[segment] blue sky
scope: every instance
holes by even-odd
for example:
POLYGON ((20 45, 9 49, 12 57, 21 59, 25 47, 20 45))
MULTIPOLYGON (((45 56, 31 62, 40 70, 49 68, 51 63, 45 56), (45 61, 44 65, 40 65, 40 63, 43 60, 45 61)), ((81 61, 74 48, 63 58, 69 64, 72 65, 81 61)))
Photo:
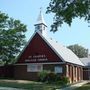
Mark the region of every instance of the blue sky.
POLYGON ((83 20, 77 19, 73 20, 72 26, 70 28, 67 24, 63 24, 62 27, 59 28, 59 31, 55 32, 57 33, 50 32, 50 25, 52 24, 53 20, 53 14, 45 14, 46 10, 46 8, 48 5, 50 1, 51 0, 0 0, 0 10, 5 13, 9 15, 9 16, 15 18, 13 19, 18 19, 22 22, 27 25, 28 31, 26 32, 26 36, 27 40, 29 39, 34 32, 35 28, 34 30, 34 25, 36 22, 40 9, 40 7, 43 7, 43 14, 46 24, 47 22, 48 30, 48 36, 53 38, 60 43, 61 43, 66 46, 74 44, 78 44, 83 46, 84 47, 89 49, 90 51, 90 27, 88 27, 89 24, 82 19, 83 20))

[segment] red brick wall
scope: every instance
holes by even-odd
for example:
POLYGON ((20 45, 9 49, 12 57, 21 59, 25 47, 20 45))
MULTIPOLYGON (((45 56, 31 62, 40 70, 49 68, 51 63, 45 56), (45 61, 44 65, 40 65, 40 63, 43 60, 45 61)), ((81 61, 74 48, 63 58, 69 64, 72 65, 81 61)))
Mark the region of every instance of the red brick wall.
POLYGON ((32 72, 34 73, 27 72, 27 66, 25 65, 19 65, 21 66, 17 65, 14 67, 14 77, 15 79, 19 79, 20 81, 20 79, 27 80, 37 80, 38 79, 37 74, 36 72, 32 72))
MULTIPOLYGON (((33 80, 38 80, 38 73, 36 72, 27 72, 27 65, 17 65, 14 67, 15 71, 14 73, 15 77, 14 75, 15 79, 20 79, 33 80)), ((54 67, 57 66, 62 66, 63 70, 63 73, 59 74, 61 76, 65 76, 65 65, 61 65, 57 64, 57 65, 52 64, 48 65, 50 64, 44 64, 43 66, 43 70, 48 70, 54 72, 54 67)))
POLYGON ((5 78, 13 78, 14 76, 14 66, 13 65, 9 66, 10 65, 6 66, 0 66, 0 77, 5 78))
POLYGON ((83 74, 82 76, 83 70, 81 66, 77 66, 73 64, 67 64, 66 69, 68 67, 67 71, 68 70, 67 72, 66 70, 66 76, 68 76, 71 84, 72 83, 73 83, 83 80, 83 74))

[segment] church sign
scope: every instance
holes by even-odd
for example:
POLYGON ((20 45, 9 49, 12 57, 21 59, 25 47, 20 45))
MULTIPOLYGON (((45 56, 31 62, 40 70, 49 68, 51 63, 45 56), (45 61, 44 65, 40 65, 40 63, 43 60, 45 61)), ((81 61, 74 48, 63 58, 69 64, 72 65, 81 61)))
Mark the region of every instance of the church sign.
POLYGON ((48 61, 47 57, 45 56, 47 55, 42 54, 40 55, 31 55, 24 61, 27 62, 37 62, 48 61))

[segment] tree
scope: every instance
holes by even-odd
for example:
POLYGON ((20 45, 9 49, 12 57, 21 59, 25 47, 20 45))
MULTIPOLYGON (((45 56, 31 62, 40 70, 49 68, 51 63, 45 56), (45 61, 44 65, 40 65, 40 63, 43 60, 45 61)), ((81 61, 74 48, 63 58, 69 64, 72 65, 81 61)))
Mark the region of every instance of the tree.
POLYGON ((52 25, 51 26, 51 31, 55 32, 56 31, 57 31, 59 26, 61 26, 64 22, 68 24, 70 26, 71 26, 72 20, 77 17, 81 18, 79 19, 83 18, 87 21, 90 22, 90 0, 51 0, 48 7, 47 8, 46 14, 47 13, 52 13, 50 12, 54 13, 54 21, 52 25))
POLYGON ((15 57, 19 54, 20 51, 22 46, 24 45, 26 41, 25 40, 25 34, 23 34, 27 31, 26 26, 27 25, 25 25, 18 20, 14 20, 14 19, 9 17, 9 16, 4 13, 0 12, 0 62, 6 65, 9 64, 13 63, 15 61, 15 57))
POLYGON ((66 48, 68 48, 74 52, 79 58, 87 57, 88 55, 88 49, 86 49, 83 47, 77 44, 73 45, 71 45, 66 48))

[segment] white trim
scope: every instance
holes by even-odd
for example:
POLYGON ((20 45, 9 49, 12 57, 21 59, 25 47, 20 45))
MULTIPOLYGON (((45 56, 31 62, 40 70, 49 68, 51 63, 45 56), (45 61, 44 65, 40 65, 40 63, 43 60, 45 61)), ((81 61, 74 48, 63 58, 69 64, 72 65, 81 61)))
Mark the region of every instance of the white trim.
MULTIPOLYGON (((63 52, 63 54, 61 54, 62 52, 61 53, 59 53, 59 48, 56 47, 56 48, 54 48, 55 47, 55 45, 53 46, 53 44, 52 43, 49 43, 48 39, 43 37, 41 34, 39 34, 42 38, 51 48, 55 53, 63 62, 69 62, 69 63, 78 64, 78 65, 84 66, 83 64, 80 60, 70 49, 67 48, 65 46, 63 50, 66 50, 66 52, 63 52), (65 57, 65 54, 70 54, 72 57, 69 57, 69 56, 65 57), (74 56, 76 59, 74 59, 75 60, 75 62, 73 61, 74 56), (68 58, 70 58, 69 60, 68 58), (66 48, 66 49, 65 48, 66 48), (64 54, 64 55, 63 54, 64 54)), ((56 45, 58 45, 57 43, 56 45)))
POLYGON ((26 63, 14 64, 15 65, 24 65, 35 64, 65 64, 65 62, 49 62, 45 63, 26 63))
MULTIPOLYGON (((30 39, 25 47, 22 51, 18 58, 22 55, 23 52, 23 53, 27 46, 29 45, 30 42, 30 43, 34 36, 37 34, 39 34, 39 35, 46 43, 51 49, 65 63, 65 62, 72 63, 72 64, 76 64, 81 66, 84 66, 83 63, 80 61, 81 62, 81 64, 75 62, 74 63, 72 62, 72 59, 71 62, 69 62, 68 58, 65 58, 66 60, 64 60, 63 56, 61 56, 57 50, 55 50, 55 48, 49 42, 45 37, 42 36, 41 33, 37 32, 34 33, 33 36, 30 39), (67 60, 68 60, 68 61, 67 60)), ((81 60, 79 59, 79 60, 81 60)), ((70 51, 69 51, 70 52, 70 51)), ((73 53, 74 54, 74 53, 73 53)), ((59 60, 60 61, 60 60, 59 60)), ((18 62, 18 61, 17 62, 18 62)), ((58 63, 58 62, 57 62, 58 63)))
POLYGON ((17 61, 25 50, 26 48, 29 44, 34 36, 35 36, 36 32, 34 32, 34 33, 29 40, 25 46, 22 50, 17 59, 17 61))
POLYGON ((58 55, 60 54, 53 48, 55 47, 52 47, 50 43, 38 32, 37 32, 41 37, 50 47, 57 56, 64 62, 66 61, 60 56, 62 55, 58 55))
MULTIPOLYGON (((59 55, 59 54, 51 45, 40 33, 36 31, 29 40, 28 42, 23 49, 17 59, 18 60, 24 51, 31 41, 36 34, 37 32, 41 38, 48 44, 53 51, 54 52, 55 52, 58 57, 64 62, 66 61, 59 55)), ((17 62, 18 62, 18 61, 17 60, 17 62)))

